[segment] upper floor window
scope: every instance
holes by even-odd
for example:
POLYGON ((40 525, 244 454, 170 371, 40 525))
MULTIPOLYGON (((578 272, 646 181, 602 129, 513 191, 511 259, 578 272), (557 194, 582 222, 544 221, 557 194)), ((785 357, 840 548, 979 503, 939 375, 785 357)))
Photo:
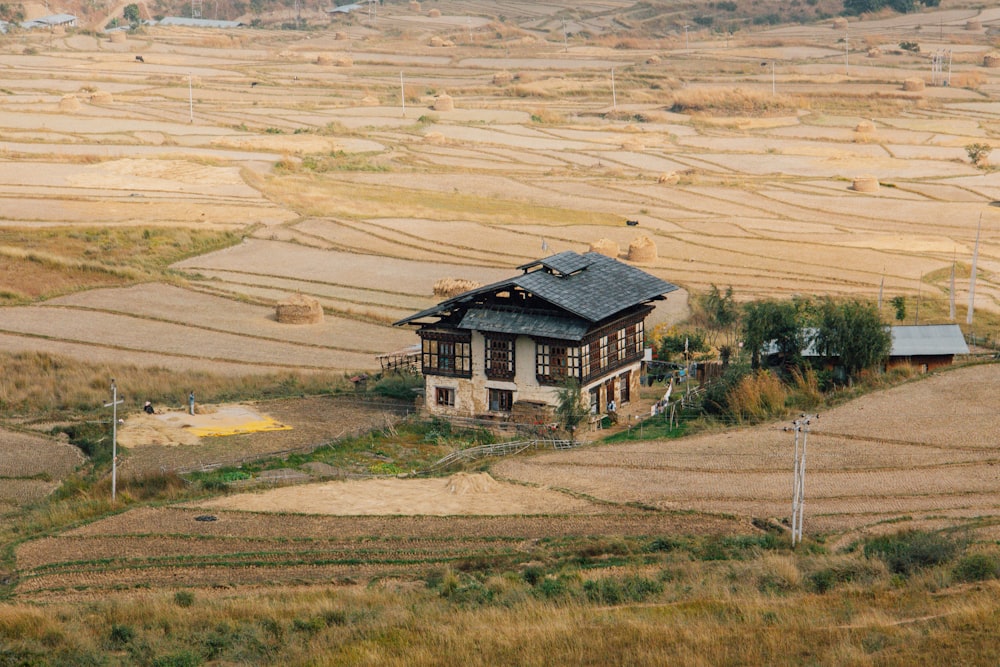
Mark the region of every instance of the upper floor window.
POLYGON ((556 343, 547 343, 537 342, 536 347, 536 376, 540 383, 557 384, 564 382, 567 377, 580 377, 581 351, 580 347, 572 347, 556 343))
POLYGON ((515 376, 515 341, 513 337, 497 337, 491 336, 485 338, 485 370, 487 377, 498 379, 509 379, 515 376))
POLYGON ((423 333, 422 338, 422 369, 425 374, 471 377, 471 348, 470 337, 457 334, 445 334, 423 333))

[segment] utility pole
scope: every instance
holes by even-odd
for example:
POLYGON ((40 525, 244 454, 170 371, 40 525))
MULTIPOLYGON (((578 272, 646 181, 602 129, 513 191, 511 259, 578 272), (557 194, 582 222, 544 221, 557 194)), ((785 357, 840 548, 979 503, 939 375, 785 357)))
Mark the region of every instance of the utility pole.
POLYGON ((792 510, 792 547, 801 542, 802 538, 802 529, 804 506, 804 498, 807 440, 811 421, 818 418, 817 416, 801 414, 799 419, 793 421, 794 438, 794 472, 792 510))
POLYGON ((689 50, 688 31, 690 27, 689 25, 685 25, 684 27, 685 41, 685 50, 689 50))
POLYGON ((404 84, 403 73, 401 70, 400 75, 401 102, 402 106, 402 116, 405 117, 405 89, 404 84))
POLYGON ((616 97, 615 84, 614 73, 614 69, 612 66, 611 71, 611 82, 612 86, 613 104, 613 109, 617 110, 616 97))
POLYGON ((112 460, 112 502, 116 501, 117 463, 117 405, 122 404, 124 400, 118 398, 116 384, 113 378, 111 384, 112 398, 111 402, 104 405, 104 407, 112 407, 113 411, 112 426, 112 441, 113 445, 112 460))

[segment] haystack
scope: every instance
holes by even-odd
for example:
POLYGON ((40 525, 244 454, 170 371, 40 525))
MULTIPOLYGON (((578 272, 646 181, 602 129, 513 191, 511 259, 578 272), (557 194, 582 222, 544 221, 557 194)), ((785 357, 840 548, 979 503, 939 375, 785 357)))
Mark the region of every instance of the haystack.
POLYGON ((102 91, 98 90, 91 94, 90 99, 90 103, 101 104, 109 104, 114 101, 111 93, 107 91, 102 91))
POLYGON ((636 238, 630 243, 627 256, 628 260, 634 262, 651 262, 657 260, 657 248, 655 243, 651 238, 644 236, 636 238))
POLYGON ((925 83, 923 79, 914 77, 905 79, 903 83, 903 90, 905 91, 912 92, 923 91, 925 87, 925 83))
POLYGON ((110 43, 125 43, 127 40, 127 36, 125 32, 119 31, 110 33, 110 43))
POLYGON ((513 75, 508 71, 504 70, 496 73, 493 76, 493 85, 505 85, 510 83, 513 79, 513 75))
POLYGON ((445 44, 445 40, 439 36, 436 35, 431 37, 429 41, 429 45, 433 47, 441 47, 445 44))
POLYGON ((612 258, 617 258, 620 253, 620 249, 618 243, 606 238, 602 238, 590 243, 589 248, 590 252, 596 252, 612 258))
POLYGON ((335 63, 337 67, 353 67, 353 59, 347 56, 339 57, 335 63))
POLYGON ((301 294, 296 294, 276 305, 276 318, 279 323, 298 324, 315 324, 323 321, 323 310, 318 300, 301 294))
POLYGON ((838 17, 833 20, 832 25, 833 30, 846 30, 848 26, 848 22, 846 18, 838 17))
POLYGON ((440 132, 432 131, 424 135, 424 140, 432 144, 442 144, 446 143, 446 139, 444 135, 440 132))
POLYGON ((985 54, 983 62, 983 66, 989 68, 996 68, 1000 67, 1000 54, 996 53, 985 54))
POLYGON ((628 138, 621 144, 622 150, 633 151, 643 151, 645 148, 644 144, 636 138, 628 138))
POLYGON ((433 288, 433 294, 438 297, 446 298, 450 298, 471 290, 481 287, 481 284, 475 281, 466 279, 446 278, 442 278, 435 282, 433 288))
POLYGON ((69 112, 81 110, 81 103, 75 94, 69 94, 64 96, 60 99, 59 106, 59 111, 69 112))
POLYGON ((880 48, 876 46, 872 46, 867 51, 867 57, 872 58, 876 58, 881 56, 882 52, 880 48))
POLYGON ((366 96, 362 98, 360 104, 367 107, 379 106, 380 102, 378 98, 370 95, 366 95, 366 96))
POLYGON ((349 35, 345 32, 339 31, 335 33, 334 39, 338 41, 341 41, 349 39, 349 35))
POLYGON ((453 111, 455 107, 453 98, 446 93, 443 93, 435 98, 433 109, 436 111, 453 111))
POLYGON ((429 18, 437 18, 441 17, 441 12, 438 8, 434 8, 430 10, 429 10, 427 14, 429 18))
POLYGON ((879 182, 877 178, 873 176, 861 176, 853 179, 851 189, 861 192, 877 192, 879 189, 879 182))
POLYGON ((859 133, 871 133, 875 131, 874 123, 868 120, 862 120, 855 126, 855 131, 859 133))
POLYGON ((676 171, 662 173, 658 176, 657 181, 659 184, 673 185, 678 183, 680 178, 676 171))
POLYGON ((661 62, 661 58, 657 55, 651 55, 646 61, 647 64, 657 64, 661 62))
POLYGON ((421 3, 415 0, 411 0, 409 3, 409 7, 410 11, 419 13, 421 10, 421 3))
POLYGON ((333 56, 328 53, 322 53, 317 56, 316 60, 316 64, 321 65, 328 66, 333 64, 334 60, 333 56))
POLYGON ((974 20, 969 20, 966 24, 965 29, 969 31, 977 31, 982 30, 982 23, 978 20, 972 19, 974 20))

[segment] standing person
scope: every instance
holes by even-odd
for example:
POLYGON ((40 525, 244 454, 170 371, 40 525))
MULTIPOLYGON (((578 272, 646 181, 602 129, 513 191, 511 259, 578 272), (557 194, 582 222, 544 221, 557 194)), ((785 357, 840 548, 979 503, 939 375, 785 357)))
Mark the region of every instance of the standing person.
POLYGON ((188 398, 189 410, 190 415, 195 415, 195 400, 194 391, 190 391, 188 398))

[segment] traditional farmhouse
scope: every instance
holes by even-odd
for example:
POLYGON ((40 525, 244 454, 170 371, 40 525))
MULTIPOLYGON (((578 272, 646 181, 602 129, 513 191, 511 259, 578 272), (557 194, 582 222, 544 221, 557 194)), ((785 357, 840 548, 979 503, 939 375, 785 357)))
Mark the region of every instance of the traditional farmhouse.
POLYGON ((549 412, 557 403, 558 390, 570 378, 577 379, 593 413, 604 412, 613 400, 617 409, 637 396, 644 345, 644 321, 656 302, 678 287, 645 272, 593 251, 582 255, 569 251, 519 266, 520 276, 468 291, 401 320, 395 325, 415 325, 421 340, 421 368, 425 378, 425 406, 430 413, 445 416, 503 416, 549 412))

